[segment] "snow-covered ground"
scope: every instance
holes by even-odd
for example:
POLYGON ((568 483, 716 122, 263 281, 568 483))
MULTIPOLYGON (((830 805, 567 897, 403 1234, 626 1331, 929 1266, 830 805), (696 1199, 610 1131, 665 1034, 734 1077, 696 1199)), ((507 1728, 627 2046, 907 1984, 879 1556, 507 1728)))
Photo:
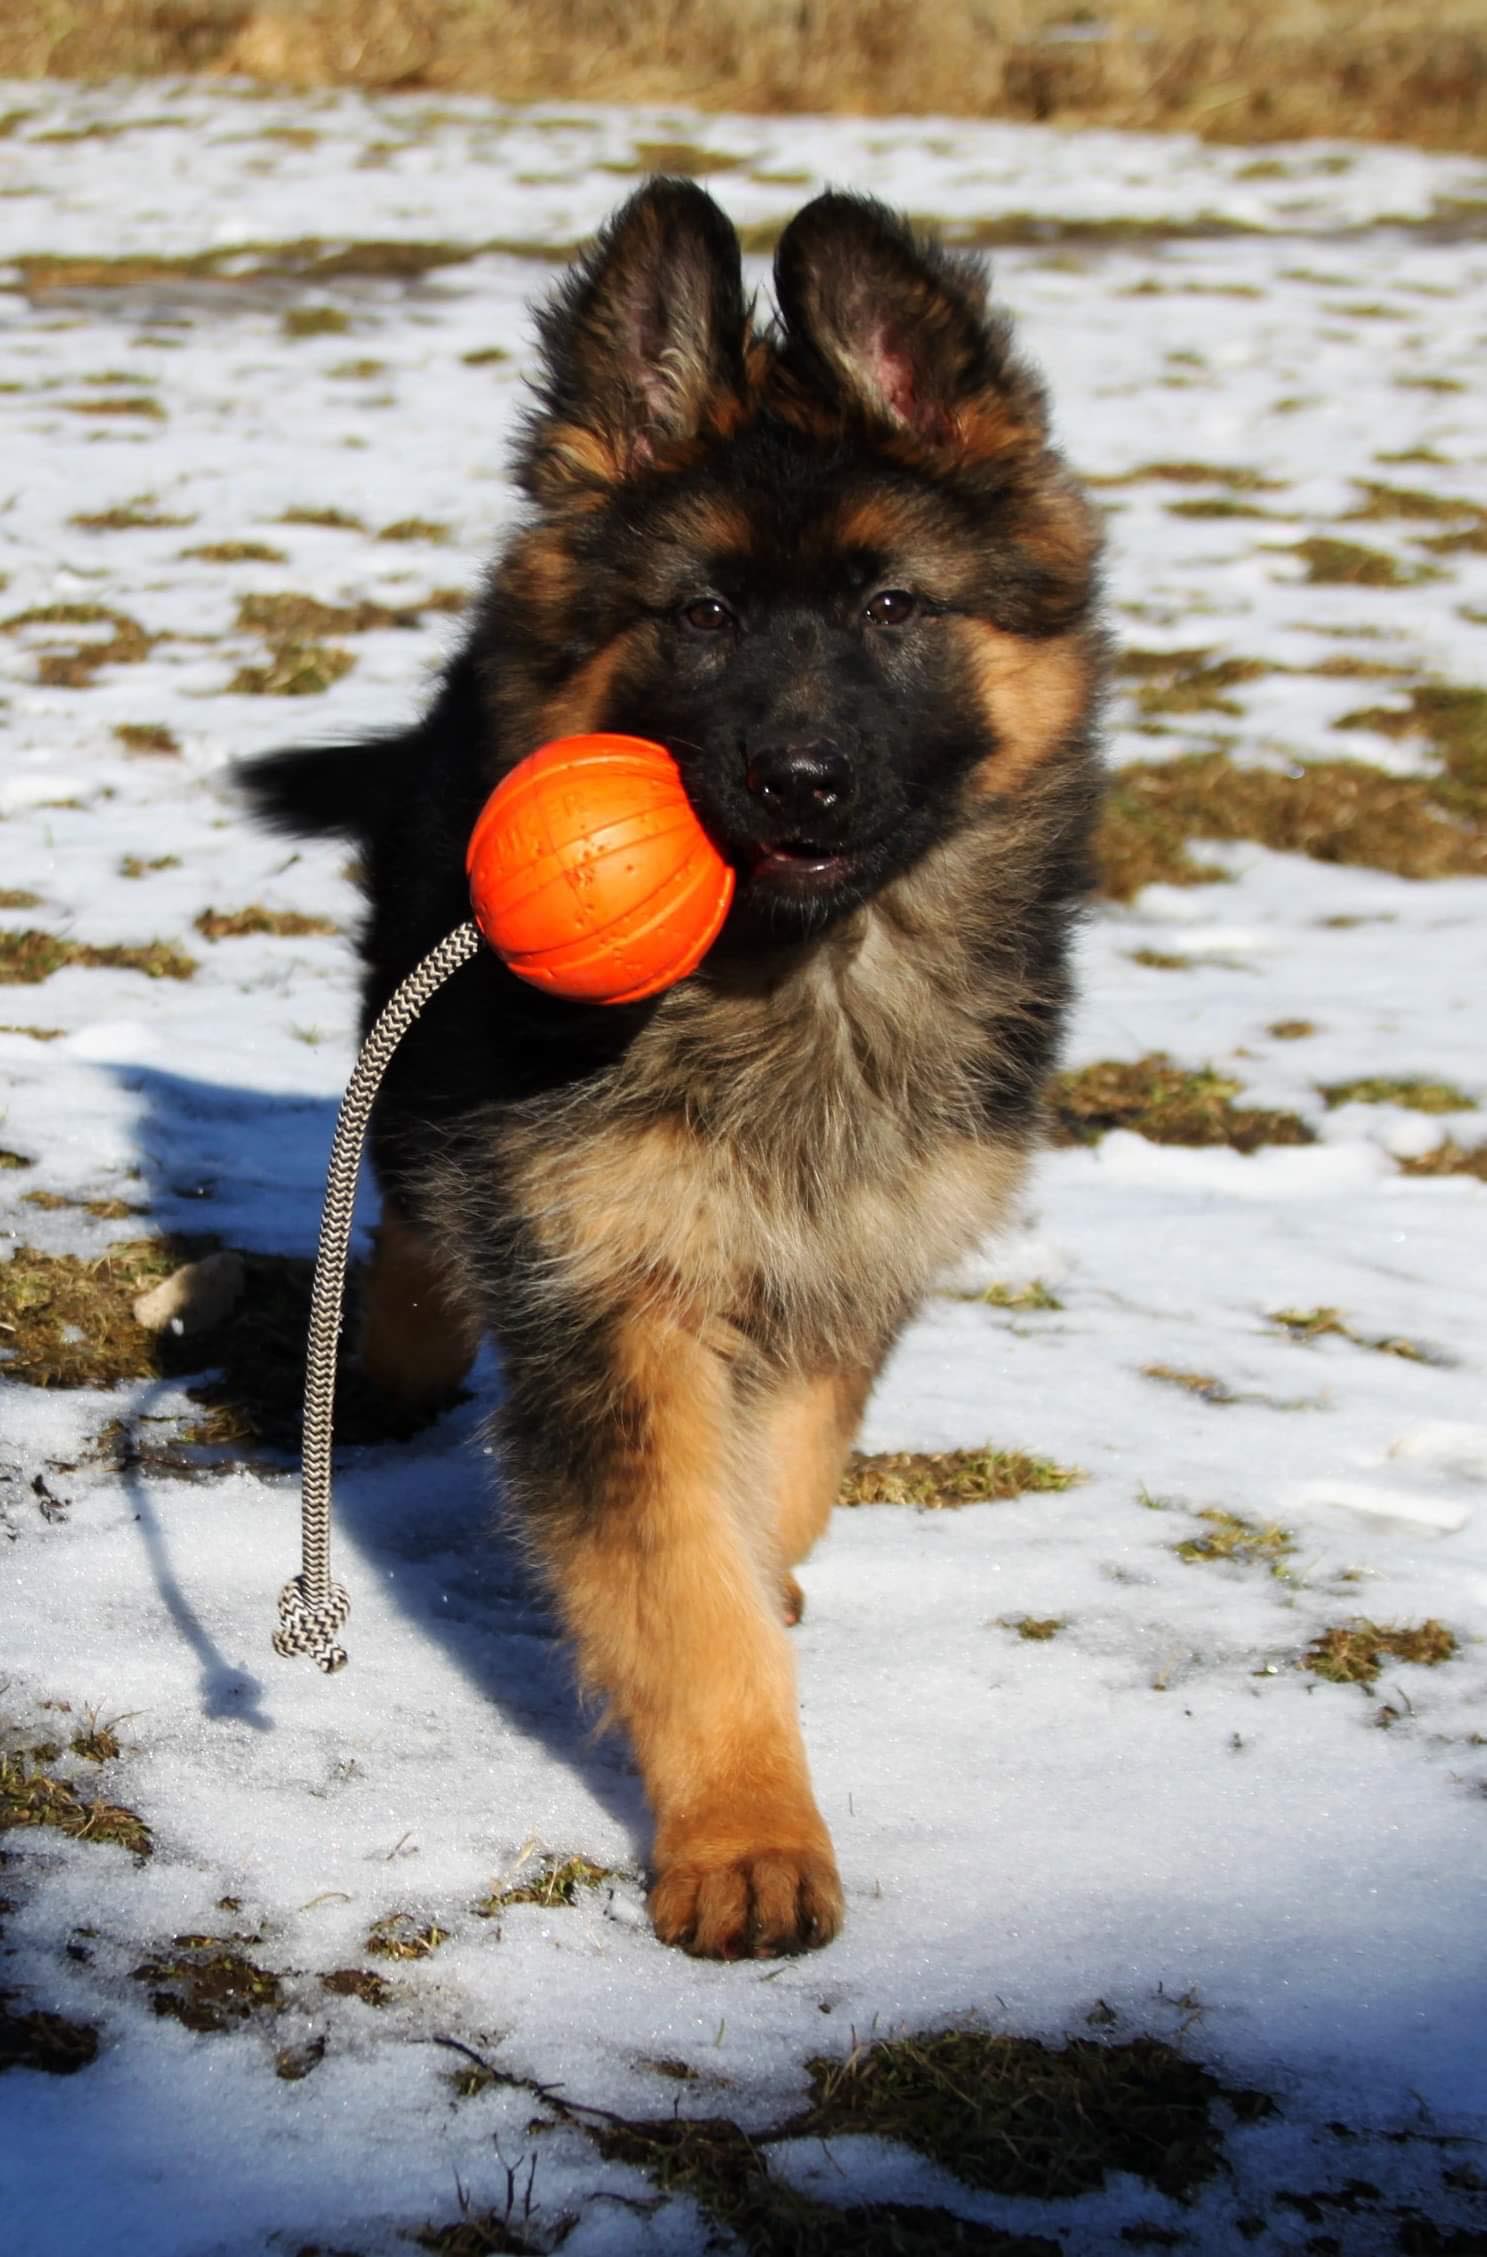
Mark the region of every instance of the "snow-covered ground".
MULTIPOLYGON (((902 2147, 851 2137, 771 2153, 821 2203, 928 2203, 1081 2253, 1127 2249, 1150 2230, 1187 2249, 1483 2250, 1487 2172, 1487 1186, 1468 1175, 1407 1176, 1400 1158, 1486 1136, 1487 885, 1326 866, 1243 844, 1209 850, 1231 883, 1147 892, 1090 923, 1071 1064, 1169 1053, 1311 1123, 1318 1141, 1244 1156, 1115 1134, 1043 1160, 1021 1230, 937 1300, 903 1344, 868 1413, 867 1448, 1019 1447, 1085 1469, 1081 1486, 948 1513, 868 1506, 839 1518, 810 1568, 798 1652, 808 1745, 846 1876, 849 1925, 826 1954, 778 1965, 700 1966, 655 1944, 643 1916, 644 1812, 621 1749, 586 1737, 551 1628, 490 1531, 476 1405, 407 1445, 346 1453, 338 1479, 338 1567, 352 1587, 351 1668, 331 1681, 268 1650, 275 1592, 296 1561, 295 1480, 261 1461, 205 1480, 106 1470, 99 1432, 194 1411, 173 1381, 99 1392, 5 1386, 0 1444, 0 1710, 16 1747, 118 1716, 119 1757, 50 1767, 148 1821, 154 1857, 42 1830, 2 1835, 0 1990, 99 2029, 98 2059, 70 2079, 17 2069, 0 2083, 0 2219, 25 2257, 397 2249, 402 2232, 503 2204, 507 2165, 536 2161, 528 2241, 589 2253, 701 2248, 706 2221, 539 2102, 775 2126, 799 2111, 812 2057, 964 2022, 1032 2036, 1151 2033, 1278 2105, 1227 2136, 1225 2168, 1185 2205, 1126 2175, 1073 2202, 978 2194, 902 2147), (135 1969, 185 1934, 224 1936, 283 1981, 282 2008, 213 2035, 156 2014, 135 1969), (1448 1626, 1458 1651, 1438 1668, 1388 1662, 1371 1691, 1302 1668, 1311 1641, 1357 1619, 1448 1626), (394 1912, 445 1932, 425 1958, 377 1962, 393 1993, 381 2008, 321 1988, 394 1912), (1292 1532, 1286 1570, 1180 1556, 1214 1509, 1292 1532), (571 1907, 472 1908, 546 1853, 611 1869, 571 1907), (1471 1106, 1326 1105, 1322 1087, 1372 1076, 1449 1082, 1471 1106), (476 2050, 515 2081, 457 2098, 444 2037, 476 2050), (1036 1280, 1056 1307, 996 1307, 972 1289, 1036 1280), (1299 1341, 1273 1315, 1324 1308, 1350 1328, 1299 1341), (1217 1378, 1229 1401, 1148 1377, 1150 1365, 1217 1378)), ((1431 766, 1419 740, 1333 726, 1424 681, 1482 682, 1487 550, 1427 551, 1450 518, 1348 522, 1370 479, 1487 510, 1487 267, 1481 163, 1341 145, 1251 153, 1156 139, 926 122, 767 121, 163 87, 87 90, 0 89, 0 413, 0 921, 104 945, 170 941, 199 960, 187 981, 79 965, 1 992, 0 1189, 6 1243, 86 1256, 151 1229, 208 1231, 245 1250, 307 1253, 353 1016, 352 954, 342 936, 200 938, 195 918, 256 903, 352 924, 344 856, 255 836, 223 787, 234 755, 410 715, 457 630, 429 597, 470 584, 513 507, 502 472, 543 254, 584 233, 668 144, 715 152, 714 189, 740 222, 776 220, 828 178, 958 224, 1044 222, 997 256, 1001 291, 1050 377, 1067 450, 1097 480, 1184 461, 1211 474, 1111 484, 1112 604, 1128 642, 1267 662, 1190 719, 1112 712, 1118 761, 1214 746, 1266 767, 1348 755, 1407 773, 1431 766), (420 612, 422 625, 315 634, 356 661, 331 689, 292 701, 228 687, 267 655, 239 600, 288 592, 420 612), (410 282, 358 272, 285 279, 285 243, 465 248, 410 282), (1402 565, 1399 587, 1309 584, 1292 545, 1318 533, 1380 547, 1402 565), (45 261, 233 255, 121 280, 45 261), (1263 514, 1192 516, 1172 504, 1230 493, 1263 514), (175 752, 131 749, 117 728, 169 730, 175 752), (71 655, 99 638, 117 651, 93 676, 71 655)))

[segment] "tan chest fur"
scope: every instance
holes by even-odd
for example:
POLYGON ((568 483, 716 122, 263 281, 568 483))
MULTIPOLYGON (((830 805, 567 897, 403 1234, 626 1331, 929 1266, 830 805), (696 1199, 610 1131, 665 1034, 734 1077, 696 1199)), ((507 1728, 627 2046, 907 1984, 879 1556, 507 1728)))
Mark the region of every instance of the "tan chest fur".
POLYGON ((1020 1149, 981 1133, 975 1090, 990 1038, 972 1009, 967 967, 941 937, 902 924, 905 903, 887 901, 765 985, 717 973, 671 996, 617 1071, 542 1123, 525 1123, 504 1139, 508 1181, 548 1260, 553 1290, 592 1306, 650 1307, 696 1331, 734 1332, 795 1364, 845 1364, 872 1358, 940 1271, 998 1223, 1023 1169, 1020 1149))

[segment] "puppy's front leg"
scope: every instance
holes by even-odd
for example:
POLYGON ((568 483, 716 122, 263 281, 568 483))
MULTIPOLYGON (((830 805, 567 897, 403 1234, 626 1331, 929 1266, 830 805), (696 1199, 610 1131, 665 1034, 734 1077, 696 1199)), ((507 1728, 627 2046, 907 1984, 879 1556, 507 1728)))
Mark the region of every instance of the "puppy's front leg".
POLYGON ((538 1401, 540 1365, 513 1358, 508 1428, 519 1489, 535 1474, 545 1494, 531 1497, 538 1543, 578 1651, 582 1676, 631 1736, 655 1817, 653 1919, 661 1939, 713 1957, 774 1956, 820 1946, 836 1933, 844 1907, 830 1839, 813 1799, 798 1722, 793 1664, 769 1567, 729 1496, 743 1472, 730 1374, 724 1360, 676 1323, 648 1314, 621 1318, 604 1329, 604 1376, 554 1402, 550 1360, 538 1401), (537 1439, 533 1420, 563 1421, 557 1452, 537 1439))

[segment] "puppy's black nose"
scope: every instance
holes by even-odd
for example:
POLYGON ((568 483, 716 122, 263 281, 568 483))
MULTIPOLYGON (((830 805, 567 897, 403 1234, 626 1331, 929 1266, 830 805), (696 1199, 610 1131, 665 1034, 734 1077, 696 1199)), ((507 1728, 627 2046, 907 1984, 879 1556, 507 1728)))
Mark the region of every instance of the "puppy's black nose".
POLYGON ((773 746, 752 754, 744 778, 749 790, 776 817, 804 824, 841 815, 853 791, 853 772, 847 756, 833 746, 822 742, 773 746))

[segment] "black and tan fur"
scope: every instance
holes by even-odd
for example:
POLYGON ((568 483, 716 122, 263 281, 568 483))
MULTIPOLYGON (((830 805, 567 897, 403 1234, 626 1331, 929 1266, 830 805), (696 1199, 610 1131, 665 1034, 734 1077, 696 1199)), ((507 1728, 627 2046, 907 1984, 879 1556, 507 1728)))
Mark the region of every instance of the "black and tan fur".
POLYGON ((570 732, 611 727, 668 743, 701 819, 740 874, 735 909, 702 970, 655 1001, 603 1009, 549 999, 485 954, 440 993, 393 1062, 373 1131, 385 1205, 362 1355, 381 1385, 432 1401, 459 1381, 483 1332, 502 1348, 504 1484, 574 1638, 583 1679, 630 1735, 655 1812, 653 1915, 659 1935, 706 1955, 775 1954, 827 1942, 842 1920, 842 1888, 806 1769, 785 1627, 801 1603, 791 1570, 822 1530, 873 1376, 938 1270, 997 1225, 1022 1175, 1067 999, 1066 942, 1082 891, 1096 786, 1091 727, 1101 665, 1091 516, 1049 443, 1042 389, 1013 353, 978 266, 930 246, 868 199, 822 196, 786 230, 776 262, 777 319, 755 323, 731 225, 698 188, 657 181, 633 198, 542 314, 543 375, 518 462, 529 505, 430 714, 401 737, 258 762, 248 780, 261 812, 293 829, 351 831, 367 868, 366 1013, 464 916, 463 846, 494 781, 535 745, 570 732))

